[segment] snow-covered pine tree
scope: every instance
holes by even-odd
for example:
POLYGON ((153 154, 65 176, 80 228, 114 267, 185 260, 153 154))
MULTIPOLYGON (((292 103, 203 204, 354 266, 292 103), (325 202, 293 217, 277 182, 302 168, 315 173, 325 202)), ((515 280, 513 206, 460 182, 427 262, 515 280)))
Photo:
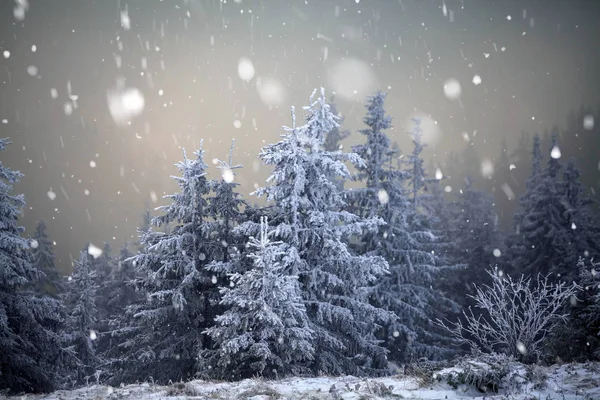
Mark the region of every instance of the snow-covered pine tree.
POLYGON ((429 213, 430 197, 427 193, 429 185, 435 183, 434 179, 429 178, 424 166, 422 153, 426 145, 422 139, 422 132, 419 119, 415 118, 412 132, 413 150, 405 159, 408 176, 405 187, 408 206, 404 212, 404 225, 401 231, 405 231, 405 236, 398 238, 394 249, 399 255, 397 262, 406 266, 396 280, 401 294, 405 314, 404 325, 400 331, 393 332, 395 338, 392 347, 396 351, 393 355, 399 360, 405 361, 412 357, 423 357, 438 358, 447 355, 448 349, 447 335, 432 322, 438 317, 446 317, 455 311, 457 305, 446 297, 438 284, 445 274, 464 267, 446 257, 447 245, 442 238, 434 236, 435 217, 429 213))
POLYGON ((242 168, 242 165, 233 165, 232 159, 235 142, 233 140, 227 162, 216 159, 217 168, 221 171, 221 179, 212 181, 212 190, 214 194, 208 198, 208 207, 207 212, 215 221, 211 229, 211 243, 215 246, 211 252, 213 261, 228 263, 231 254, 235 254, 243 244, 239 237, 236 237, 233 233, 234 228, 240 224, 244 219, 243 210, 248 206, 236 189, 240 184, 234 181, 235 175, 234 170, 242 168))
POLYGON ((297 277, 290 275, 291 265, 300 263, 299 256, 296 249, 281 242, 274 242, 269 239, 267 219, 263 217, 259 239, 251 238, 247 246, 252 250, 247 256, 253 261, 253 268, 242 274, 236 272, 230 276, 233 288, 221 287, 222 303, 228 308, 223 314, 217 317, 215 326, 207 330, 217 347, 218 363, 215 367, 222 377, 232 379, 246 378, 256 375, 271 377, 306 374, 308 370, 307 365, 314 357, 313 337, 314 333, 309 327, 309 322, 297 277))
MULTIPOLYGON (((573 257, 577 258, 581 253, 572 244, 572 226, 567 217, 567 205, 564 194, 565 189, 560 174, 562 167, 559 160, 559 154, 553 151, 546 169, 541 168, 541 153, 539 136, 535 136, 534 142, 532 174, 528 181, 527 191, 522 197, 520 203, 520 210, 515 216, 515 233, 510 237, 508 242, 510 253, 509 264, 516 274, 523 274, 527 276, 535 276, 539 273, 545 275, 552 272, 551 281, 564 280, 568 282, 576 281, 577 270, 573 264, 569 265, 565 260, 573 262, 573 257)), ((552 135, 550 150, 557 146, 556 135, 552 135)))
MULTIPOLYGON (((359 165, 365 164, 357 154, 325 151, 323 145, 325 134, 337 125, 337 117, 331 113, 322 89, 319 99, 305 108, 308 114, 305 126, 296 127, 295 113, 292 107, 292 128, 285 127, 282 141, 263 147, 259 156, 265 164, 275 167, 267 181, 271 185, 257 190, 256 194, 274 202, 277 210, 273 220, 275 236, 297 251, 299 255, 298 263, 289 264, 286 274, 299 276, 303 299, 314 335, 315 359, 310 367, 314 373, 345 374, 363 374, 386 367, 384 359, 385 351, 374 336, 378 322, 389 319, 389 313, 370 304, 371 284, 387 272, 387 263, 380 257, 351 254, 344 241, 351 236, 361 234, 366 230, 375 230, 383 223, 380 219, 360 217, 342 209, 346 204, 331 177, 335 175, 344 179, 351 177, 344 161, 359 165)), ((247 223, 242 229, 253 234, 259 232, 255 223, 247 223)))
POLYGON ((33 266, 45 275, 35 283, 34 288, 37 294, 48 295, 57 298, 65 289, 65 281, 60 275, 55 265, 55 257, 53 249, 53 244, 46 232, 46 225, 41 219, 36 226, 35 232, 32 238, 30 245, 33 256, 33 266))
POLYGON ((128 248, 128 244, 124 243, 117 258, 112 261, 111 273, 102 287, 103 297, 98 296, 98 300, 103 302, 104 319, 101 323, 97 325, 100 330, 96 344, 97 351, 106 359, 110 358, 111 350, 118 341, 113 337, 114 325, 113 321, 123 314, 128 306, 140 300, 139 293, 136 292, 133 286, 133 281, 135 278, 135 270, 133 263, 130 259, 133 255, 128 248))
POLYGON ((323 145, 324 150, 331 152, 342 150, 340 142, 350 136, 350 130, 340 130, 341 125, 343 124, 344 118, 339 115, 336 105, 334 101, 335 99, 333 95, 329 103, 331 113, 339 118, 337 121, 339 126, 335 127, 325 134, 325 139, 323 145))
MULTIPOLYGON (((13 184, 17 183, 22 176, 20 172, 11 170, 0 162, 0 355, 0 390, 13 394, 23 392, 49 392, 60 386, 62 376, 73 361, 72 355, 62 347, 64 338, 60 332, 64 325, 64 310, 60 302, 50 297, 37 297, 30 291, 22 291, 23 288, 34 285, 41 276, 41 272, 32 266, 33 257, 29 250, 29 241, 20 236, 25 229, 18 224, 18 218, 25 203, 23 196, 11 194, 13 184)), ((0 138, 0 151, 4 151, 11 142, 6 138, 0 138)))
POLYGON ((146 381, 150 379, 163 383, 188 379, 196 374, 196 360, 204 346, 205 335, 201 333, 214 323, 206 317, 211 315, 210 303, 205 293, 215 288, 211 278, 212 274, 204 268, 213 256, 207 252, 207 243, 212 225, 206 220, 208 204, 205 197, 209 192, 211 184, 206 177, 207 166, 203 160, 204 150, 195 151, 196 159, 189 159, 184 155, 184 160, 176 164, 182 176, 174 176, 181 192, 166 196, 172 203, 158 208, 163 214, 154 218, 151 223, 156 229, 172 222, 172 228, 169 234, 152 229, 142 235, 143 250, 131 259, 136 265, 136 287, 146 299, 127 308, 126 321, 122 322, 119 332, 125 340, 120 345, 124 352, 123 356, 114 362, 113 381, 122 382, 146 381))
POLYGON ((66 295, 66 303, 70 306, 69 327, 69 334, 72 345, 79 360, 79 364, 73 379, 79 385, 94 381, 94 375, 102 368, 102 360, 98 353, 94 341, 99 337, 96 328, 98 316, 96 305, 96 298, 98 286, 95 280, 98 273, 91 268, 90 255, 85 251, 81 251, 79 259, 75 264, 75 268, 68 285, 68 291, 66 295))
MULTIPOLYGON (((343 147, 341 141, 345 139, 350 136, 350 131, 346 130, 342 131, 340 126, 343 124, 344 118, 339 115, 337 108, 334 102, 334 96, 332 96, 329 104, 331 113, 339 118, 337 121, 339 126, 335 127, 325 134, 325 139, 323 145, 324 150, 330 152, 341 151, 343 147)), ((345 181, 339 177, 332 177, 339 191, 343 190, 345 181)))

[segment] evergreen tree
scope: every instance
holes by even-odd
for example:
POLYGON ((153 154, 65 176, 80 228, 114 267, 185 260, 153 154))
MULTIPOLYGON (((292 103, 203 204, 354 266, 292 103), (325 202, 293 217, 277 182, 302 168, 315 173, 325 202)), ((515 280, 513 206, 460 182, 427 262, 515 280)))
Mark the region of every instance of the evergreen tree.
POLYGON ((89 380, 101 367, 102 361, 97 352, 94 342, 98 337, 96 326, 98 318, 98 312, 96 306, 96 297, 98 286, 95 280, 97 272, 93 270, 90 261, 90 256, 87 252, 81 251, 79 260, 75 264, 75 269, 69 282, 69 288, 66 298, 67 303, 71 308, 69 323, 69 337, 79 360, 79 364, 74 379, 79 384, 87 384, 89 380))
POLYGON ((337 121, 339 126, 334 127, 330 131, 326 133, 325 138, 323 145, 324 150, 331 152, 342 150, 340 142, 350 136, 350 131, 347 130, 341 131, 339 127, 343 124, 344 118, 339 115, 337 108, 334 102, 334 97, 332 96, 330 103, 330 110, 332 114, 338 117, 337 121))
MULTIPOLYGON (((572 223, 568 222, 564 185, 561 181, 561 171, 562 167, 557 156, 551 157, 546 168, 542 170, 541 165, 542 160, 539 137, 535 136, 534 142, 532 174, 528 181, 527 191, 521 199, 521 211, 515 215, 516 231, 509 240, 509 245, 511 254, 510 265, 519 274, 535 276, 539 273, 545 274, 552 273, 551 279, 573 282, 577 275, 576 269, 573 264, 567 264, 581 254, 573 245, 572 223)), ((557 146, 556 135, 552 135, 551 149, 557 146)))
POLYGON ((412 317, 406 319, 406 329, 394 333, 397 339, 403 339, 406 344, 397 347, 399 360, 405 361, 412 357, 438 357, 448 355, 448 335, 431 322, 438 318, 444 318, 456 310, 456 305, 443 292, 440 283, 444 278, 444 274, 463 267, 447 256, 448 244, 444 242, 442 237, 436 237, 434 233, 436 218, 430 212, 431 196, 428 192, 430 187, 436 180, 429 178, 425 170, 422 152, 426 146, 422 140, 422 132, 419 119, 413 119, 413 149, 406 159, 408 178, 406 182, 406 194, 409 204, 404 214, 404 229, 407 237, 400 237, 395 250, 403 253, 399 261, 405 265, 404 271, 395 281, 404 285, 398 289, 404 302, 411 307, 412 317))
MULTIPOLYGON (((359 166, 365 163, 355 153, 329 152, 323 149, 324 135, 338 125, 321 90, 319 99, 304 109, 308 111, 306 124, 296 128, 295 114, 292 107, 292 128, 285 128, 286 133, 281 141, 261 149, 260 157, 265 164, 275 166, 268 180, 272 185, 257 189, 256 194, 274 202, 278 212, 274 219, 274 235, 300 254, 297 262, 291 264, 285 274, 298 275, 303 299, 314 335, 315 359, 311 366, 312 371, 333 374, 364 374, 375 369, 385 368, 384 351, 374 336, 378 320, 387 320, 390 314, 368 303, 372 289, 369 285, 387 271, 386 261, 378 257, 351 254, 344 241, 353 235, 362 234, 364 230, 376 230, 383 221, 373 218, 363 218, 342 209, 346 204, 331 177, 350 178, 345 160, 359 166)), ((259 231, 254 223, 244 225, 245 232, 259 231)))
MULTIPOLYGON (((38 297, 29 291, 22 291, 25 287, 35 285, 43 273, 32 266, 33 257, 29 250, 28 240, 20 236, 25 229, 18 225, 18 217, 25 204, 23 195, 11 195, 12 185, 18 182, 22 175, 20 172, 9 169, 0 162, 0 390, 10 393, 31 392, 49 392, 60 386, 61 375, 65 374, 72 361, 72 354, 63 348, 63 337, 60 333, 64 323, 62 303, 49 297, 38 297)), ((10 141, 3 137, 0 141, 0 151, 4 151, 10 141)))
POLYGON ((45 295, 49 295, 56 298, 65 290, 65 285, 55 265, 55 257, 53 249, 53 245, 46 232, 46 225, 41 219, 37 225, 31 243, 31 251, 33 255, 33 266, 45 275, 35 283, 35 289, 36 293, 45 295))
POLYGON ((113 363, 113 381, 146 381, 152 377, 155 381, 163 383, 189 379, 196 373, 196 360, 204 346, 205 336, 201 333, 212 325, 210 318, 212 305, 204 292, 215 290, 210 273, 205 267, 212 255, 207 252, 211 225, 206 219, 208 204, 205 197, 209 192, 211 184, 206 177, 206 165, 203 160, 203 150, 195 151, 196 159, 192 160, 184 156, 184 160, 176 165, 182 175, 175 177, 181 192, 165 197, 171 199, 172 204, 158 208, 164 213, 152 220, 153 226, 158 228, 173 222, 171 233, 150 230, 142 235, 143 250, 131 259, 135 263, 138 276, 135 282, 137 288, 146 297, 143 301, 128 307, 125 320, 117 334, 123 338, 120 348, 124 351, 123 356, 113 363))
POLYGON ((488 271, 496 265, 497 261, 494 251, 500 251, 497 255, 501 255, 501 242, 500 233, 497 227, 497 217, 493 210, 492 197, 483 191, 474 189, 470 181, 459 192, 456 196, 453 220, 450 224, 451 228, 451 235, 457 252, 453 258, 458 262, 463 264, 467 267, 453 274, 451 278, 454 283, 453 290, 448 291, 453 294, 452 298, 464 307, 473 305, 468 296, 476 295, 475 285, 479 286, 492 284, 488 271))
POLYGON ((229 308, 225 313, 217 317, 215 326, 206 330, 218 347, 218 369, 224 377, 245 378, 255 375, 274 377, 289 375, 296 375, 307 372, 306 362, 314 359, 313 332, 310 327, 297 276, 289 276, 290 265, 299 263, 299 255, 295 249, 280 242, 270 242, 266 218, 262 218, 260 239, 251 238, 247 245, 254 250, 247 256, 254 261, 254 267, 242 274, 236 273, 231 275, 232 288, 222 287, 221 292, 223 296, 222 303, 229 308))

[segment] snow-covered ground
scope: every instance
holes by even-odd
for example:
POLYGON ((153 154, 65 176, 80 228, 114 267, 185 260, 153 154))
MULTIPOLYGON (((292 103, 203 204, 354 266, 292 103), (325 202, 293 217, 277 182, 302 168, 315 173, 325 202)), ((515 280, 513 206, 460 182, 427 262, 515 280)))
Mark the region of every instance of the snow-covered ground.
POLYGON ((587 364, 568 364, 539 369, 539 375, 545 377, 545 384, 540 385, 540 379, 536 379, 537 384, 531 383, 523 376, 523 380, 527 382, 516 392, 501 390, 497 393, 483 393, 472 387, 459 386, 456 390, 446 383, 440 382, 425 384, 422 378, 400 375, 393 377, 370 379, 347 377, 292 378, 275 381, 265 381, 260 379, 246 380, 239 382, 209 382, 199 380, 167 386, 160 386, 151 384, 131 385, 120 388, 114 388, 96 385, 69 391, 60 391, 46 395, 36 395, 14 396, 9 399, 34 400, 67 400, 149 399, 159 400, 173 399, 213 399, 234 400, 240 399, 262 400, 281 399, 332 400, 410 399, 447 400, 476 398, 489 400, 530 399, 549 400, 600 400, 600 363, 589 363, 587 364))

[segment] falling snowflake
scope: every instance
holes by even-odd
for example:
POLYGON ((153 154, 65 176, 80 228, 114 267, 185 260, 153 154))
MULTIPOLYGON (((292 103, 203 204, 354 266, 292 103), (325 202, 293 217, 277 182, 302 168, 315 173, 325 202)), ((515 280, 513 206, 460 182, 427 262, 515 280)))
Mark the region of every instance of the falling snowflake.
POLYGON ((460 83, 455 79, 448 79, 444 84, 443 90, 446 97, 451 100, 455 100, 459 98, 461 94, 462 90, 460 83))
POLYGON ((448 185, 449 186, 445 186, 444 189, 445 192, 448 193, 452 192, 452 187, 448 185))
POLYGON ((141 91, 136 88, 130 88, 126 89, 120 89, 109 91, 107 95, 107 100, 110 113, 113 119, 117 124, 124 125, 133 118, 139 115, 143 112, 145 105, 145 100, 141 91))
POLYGON ((131 25, 131 23, 130 18, 128 14, 128 10, 127 9, 125 10, 120 12, 120 18, 121 26, 122 26, 124 30, 129 30, 131 25))
POLYGON ((228 168, 227 168, 223 170, 222 176, 223 180, 227 183, 232 183, 234 180, 234 174, 232 170, 228 168))
POLYGON ((387 192, 383 189, 380 189, 378 193, 378 198, 379 202, 383 205, 387 204, 389 200, 389 196, 387 192))
POLYGON ((439 180, 443 179, 443 174, 440 168, 437 168, 435 172, 435 177, 438 181, 439 180))
POLYGON ((10 51, 6 50, 4 51, 3 52, 3 56, 6 60, 7 59, 9 58, 11 54, 10 51))
POLYGON ((239 59, 238 66, 238 74, 240 78, 241 79, 248 82, 249 81, 254 77, 255 73, 255 69, 251 60, 247 58, 243 57, 239 59))
POLYGON ((33 249, 37 249, 39 245, 38 241, 34 239, 32 239, 30 243, 30 247, 33 249))
POLYGON ((527 350, 525 346, 522 342, 518 341, 516 345, 518 352, 524 355, 527 353, 527 350))
POLYGON ((90 255, 95 259, 96 259, 101 256, 103 252, 102 249, 99 248, 90 243, 87 250, 89 255, 90 255))
POLYGON ((481 166, 481 172, 483 177, 487 178, 491 178, 494 172, 494 166, 493 162, 489 159, 487 159, 482 161, 481 166))
POLYGON ((47 192, 47 194, 48 198, 53 201, 54 200, 56 199, 56 193, 52 191, 52 189, 47 192))
POLYGON ((474 76, 472 81, 474 85, 478 85, 482 83, 482 79, 481 79, 480 75, 474 75, 474 76))
POLYGON ((97 339, 97 334, 94 330, 90 330, 90 336, 89 334, 90 340, 92 340, 93 341, 97 339))
POLYGON ((501 256, 501 252, 500 250, 496 248, 496 249, 493 250, 493 254, 495 257, 499 257, 501 256))
POLYGON ((593 115, 586 115, 583 120, 583 126, 585 130, 592 130, 594 127, 594 119, 593 115))
POLYGON ((241 125, 241 121, 237 120, 234 120, 233 125, 236 129, 237 129, 241 128, 242 124, 241 125))
POLYGON ((29 65, 27 68, 27 73, 31 76, 36 76, 38 73, 38 69, 37 67, 33 65, 29 65))
POLYGON ((89 163, 89 164, 91 168, 95 168, 97 165, 95 161, 93 160, 92 159, 89 163))
POLYGON ((576 224, 573 222, 571 225, 571 229, 574 230, 577 228, 576 224))
POLYGON ((558 146, 555 145, 552 149, 550 154, 553 159, 557 159, 561 158, 561 152, 558 146))

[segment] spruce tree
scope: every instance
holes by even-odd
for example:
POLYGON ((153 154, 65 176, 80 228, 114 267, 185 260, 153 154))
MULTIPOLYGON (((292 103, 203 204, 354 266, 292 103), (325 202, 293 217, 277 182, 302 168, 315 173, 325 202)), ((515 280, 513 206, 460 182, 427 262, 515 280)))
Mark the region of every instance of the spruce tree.
POLYGON ((223 298, 221 302, 228 310, 216 318, 216 326, 206 330, 217 346, 217 357, 218 363, 215 367, 221 376, 228 378, 247 378, 257 374, 269 377, 304 374, 308 371, 307 362, 314 359, 313 332, 309 327, 309 322, 299 285, 297 276, 289 275, 290 265, 299 263, 299 255, 295 248, 269 239, 267 220, 263 218, 261 222, 260 238, 250 238, 248 245, 252 252, 247 255, 253 262, 253 268, 242 274, 236 273, 229 275, 233 286, 220 288, 223 298))
POLYGON ((205 267, 212 257, 208 252, 211 223, 206 220, 208 204, 206 198, 211 186, 205 175, 207 167, 203 160, 203 149, 194 153, 197 159, 189 159, 184 155, 184 160, 176 165, 182 175, 175 177, 181 192, 166 196, 172 203, 158 208, 163 213, 152 220, 153 227, 157 229, 172 222, 172 228, 169 234, 152 229, 142 235, 143 250, 131 259, 136 264, 136 287, 146 299, 127 308, 125 320, 121 324, 118 334, 124 339, 120 347, 124 353, 113 365, 113 381, 147 381, 152 377, 154 381, 163 383, 189 379, 196 374, 196 359, 204 347, 205 335, 201 333, 214 323, 210 319, 212 303, 205 293, 215 289, 210 273, 205 267))
POLYGON ((81 251, 79 260, 75 264, 75 268, 70 280, 66 300, 71 309, 69 320, 69 334, 72 345, 79 360, 79 364, 75 373, 74 380, 80 385, 89 383, 92 378, 102 366, 102 360, 98 354, 94 341, 98 339, 98 332, 96 326, 98 319, 98 312, 96 306, 96 298, 98 286, 95 280, 98 273, 91 268, 90 255, 85 251, 81 251))
POLYGON ((33 257, 33 266, 45 275, 35 283, 35 289, 36 293, 45 295, 49 295, 53 297, 58 298, 65 289, 65 283, 59 273, 55 265, 55 257, 53 249, 53 245, 46 232, 46 225, 41 219, 36 226, 35 232, 32 238, 30 246, 33 257))
MULTIPOLYGON (((25 229, 18 224, 18 218, 25 203, 23 196, 11 194, 13 184, 17 183, 22 176, 20 172, 12 170, 0 163, 0 390, 13 394, 24 392, 51 392, 62 384, 61 375, 66 374, 73 360, 72 354, 63 348, 64 340, 61 331, 64 325, 64 310, 61 303, 55 299, 45 296, 39 297, 30 291, 22 290, 33 285, 41 278, 42 273, 32 266, 33 258, 29 250, 29 241, 21 236, 25 229)), ((3 137, 0 141, 0 151, 4 151, 11 142, 3 137)))
MULTIPOLYGON (((364 230, 376 230, 383 222, 378 218, 362 218, 343 209, 345 203, 332 177, 351 178, 344 161, 358 165, 365 164, 355 153, 331 152, 322 149, 326 133, 338 125, 326 101, 323 88, 320 97, 305 108, 308 114, 305 125, 296 127, 295 114, 292 107, 292 128, 286 128, 281 141, 263 148, 259 156, 265 164, 275 167, 268 180, 270 186, 259 188, 256 193, 274 203, 277 210, 273 220, 275 236, 287 244, 299 254, 298 261, 288 266, 287 274, 299 276, 303 299, 314 335, 315 359, 311 366, 312 371, 333 374, 363 374, 385 368, 384 351, 374 336, 378 321, 389 319, 389 313, 370 304, 371 284, 387 271, 387 263, 380 257, 352 254, 344 241, 353 235, 362 234, 364 230)), ((246 232, 259 232, 255 224, 249 222, 244 228, 246 232)))
MULTIPOLYGON (((568 201, 565 197, 566 189, 561 176, 562 167, 556 153, 550 160, 546 168, 542 170, 541 163, 542 158, 539 137, 535 136, 534 143, 532 174, 528 182, 527 191, 520 200, 521 210, 515 217, 515 232, 511 237, 508 243, 510 248, 510 266, 519 274, 535 276, 539 273, 546 274, 552 273, 552 280, 564 280, 568 282, 574 282, 577 276, 577 270, 574 264, 577 257, 581 256, 583 251, 574 246, 573 223, 568 220, 568 201)), ((556 135, 552 135, 550 150, 557 146, 556 135)))
POLYGON ((464 307, 472 304, 469 297, 476 294, 475 284, 480 287, 485 284, 491 284, 490 276, 487 271, 494 267, 498 261, 497 257, 501 256, 502 250, 500 233, 497 226, 497 217, 493 209, 492 197, 483 191, 474 189, 470 181, 465 185, 456 195, 453 220, 450 224, 453 241, 455 248, 454 260, 465 265, 464 269, 452 274, 451 278, 454 283, 452 298, 464 307))

